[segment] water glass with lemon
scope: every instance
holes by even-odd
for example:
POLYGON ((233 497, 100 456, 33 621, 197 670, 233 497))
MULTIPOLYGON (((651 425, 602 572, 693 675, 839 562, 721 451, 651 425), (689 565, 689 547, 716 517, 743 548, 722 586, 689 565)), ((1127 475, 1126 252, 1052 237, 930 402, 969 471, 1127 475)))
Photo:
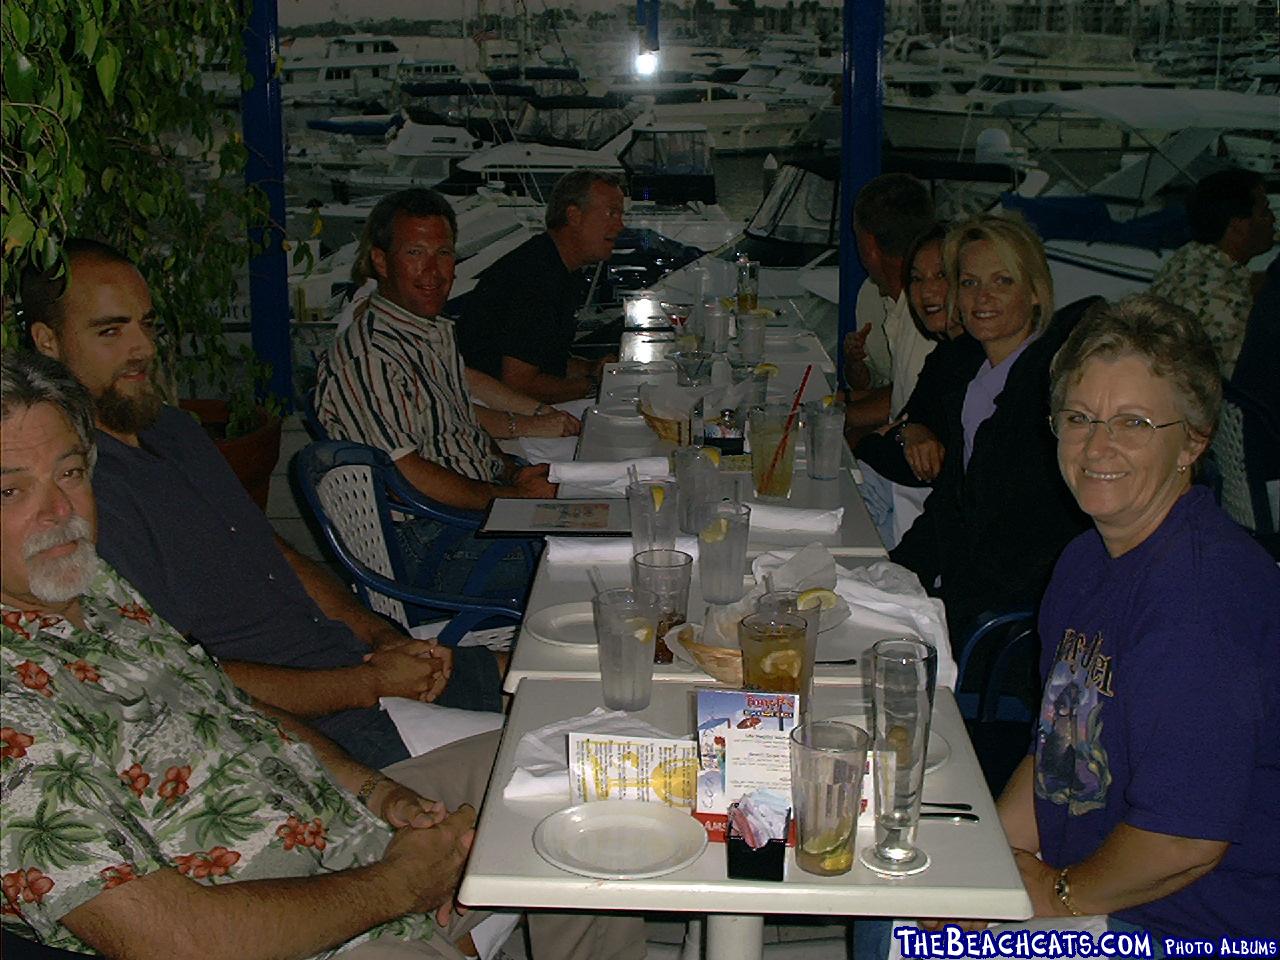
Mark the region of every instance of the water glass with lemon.
POLYGON ((617 588, 599 592, 593 599, 592 605, 598 644, 598 653, 604 705, 613 710, 636 711, 648 707, 651 697, 655 644, 659 614, 659 598, 652 592, 630 588, 617 588))
POLYGON ((798 832, 796 863, 802 870, 817 875, 830 876, 849 872, 853 862, 857 820, 860 809, 862 784, 870 738, 866 731, 854 725, 835 721, 797 723, 790 736, 791 789, 793 810, 798 832))
POLYGON ((699 553, 699 569, 703 599, 708 603, 725 604, 736 602, 745 593, 744 579, 749 531, 750 510, 748 506, 730 501, 706 501, 700 505, 697 514, 699 553))
POLYGON ((679 527, 685 534, 696 535, 699 531, 697 524, 697 510, 705 502, 718 498, 720 487, 720 451, 713 447, 686 447, 678 448, 671 453, 672 468, 679 493, 680 506, 679 527))
POLYGON ((674 548, 679 518, 677 487, 675 481, 653 480, 642 480, 628 484, 627 495, 630 518, 633 553, 651 550, 674 548))
POLYGON ((807 434, 806 441, 806 470, 809 478, 825 480, 838 478, 845 442, 844 435, 845 405, 834 395, 827 395, 817 402, 805 403, 804 408, 807 434))

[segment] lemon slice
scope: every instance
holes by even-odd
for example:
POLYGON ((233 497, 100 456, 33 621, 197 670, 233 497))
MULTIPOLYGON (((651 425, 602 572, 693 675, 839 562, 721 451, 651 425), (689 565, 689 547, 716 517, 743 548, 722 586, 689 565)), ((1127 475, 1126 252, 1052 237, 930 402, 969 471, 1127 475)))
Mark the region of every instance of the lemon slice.
POLYGON ((771 377, 779 374, 779 369, 776 364, 769 362, 764 362, 757 365, 754 369, 754 374, 763 375, 771 377))
POLYGON ((715 519, 706 527, 700 532, 700 538, 703 542, 710 543, 717 543, 723 541, 729 532, 729 521, 725 518, 721 517, 715 519))
POLYGON ((824 588, 812 588, 801 593, 795 602, 798 610, 808 610, 816 607, 822 611, 830 610, 838 604, 839 596, 831 590, 824 588))
POLYGON ((836 401, 836 397, 833 393, 825 396, 820 400, 823 407, 831 407, 836 401))
POLYGON ((853 820, 842 820, 835 829, 810 838, 802 842, 801 846, 804 852, 813 856, 822 857, 839 856, 842 851, 846 854, 850 852, 851 845, 849 841, 853 828, 853 820))
POLYGON ((702 455, 709 459, 715 466, 719 467, 721 462, 721 452, 719 448, 713 447, 702 447, 702 455))
POLYGON ((793 678, 799 677, 802 663, 799 651, 789 649, 772 651, 760 660, 760 671, 767 676, 785 676, 793 678))
POLYGON ((650 489, 653 505, 655 511, 661 511, 665 498, 665 490, 662 486, 654 485, 650 489))
POLYGON ((653 644, 655 637, 655 631, 653 627, 647 625, 633 631, 633 637, 642 644, 653 644))

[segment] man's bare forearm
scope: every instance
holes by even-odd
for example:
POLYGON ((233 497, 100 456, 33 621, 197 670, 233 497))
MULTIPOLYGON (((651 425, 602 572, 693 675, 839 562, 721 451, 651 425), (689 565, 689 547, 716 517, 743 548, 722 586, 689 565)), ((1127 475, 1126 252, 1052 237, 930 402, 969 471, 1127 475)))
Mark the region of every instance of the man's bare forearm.
POLYGON ((373 670, 365 664, 325 669, 303 669, 240 661, 223 661, 219 664, 238 686, 262 702, 299 716, 324 716, 341 710, 372 707, 378 703, 377 679, 373 670))
MULTIPOLYGON (((520 415, 534 415, 540 405, 538 400, 523 394, 497 379, 481 371, 466 367, 465 374, 472 397, 486 408, 502 413, 509 412, 520 415)), ((486 429, 493 433, 488 426, 482 423, 486 429)))
POLYGON ((276 543, 298 577, 307 593, 327 617, 345 623, 358 638, 373 647, 389 642, 398 642, 405 639, 403 632, 365 607, 345 584, 324 567, 302 554, 277 535, 276 543))
POLYGON ((105 891, 65 916, 62 921, 74 934, 105 956, 142 960, 205 960, 209 957, 235 957, 239 960, 300 960, 343 943, 373 927, 408 912, 411 901, 386 864, 378 864, 309 877, 202 885, 168 868, 105 891))

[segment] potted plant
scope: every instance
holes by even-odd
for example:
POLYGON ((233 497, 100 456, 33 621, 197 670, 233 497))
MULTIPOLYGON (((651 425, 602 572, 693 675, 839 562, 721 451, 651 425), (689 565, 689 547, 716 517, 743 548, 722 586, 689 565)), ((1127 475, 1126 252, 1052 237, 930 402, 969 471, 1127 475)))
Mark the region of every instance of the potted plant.
MULTIPOLYGON (((240 0, 213 0, 192 4, 156 3, 152 0, 118 0, 110 4, 41 0, 0 5, 3 86, 0 95, 0 205, 3 209, 3 296, 12 305, 23 268, 59 269, 61 242, 72 234, 103 239, 132 257, 148 280, 163 332, 170 383, 208 387, 227 409, 227 436, 232 440, 250 424, 279 412, 254 397, 264 366, 245 348, 237 352, 227 340, 225 321, 250 254, 249 226, 266 222, 266 203, 258 191, 246 189, 242 178, 246 157, 236 118, 201 86, 201 65, 217 61, 243 76, 243 6, 240 0)), ((6 311, 6 345, 15 338, 10 311, 6 311)))

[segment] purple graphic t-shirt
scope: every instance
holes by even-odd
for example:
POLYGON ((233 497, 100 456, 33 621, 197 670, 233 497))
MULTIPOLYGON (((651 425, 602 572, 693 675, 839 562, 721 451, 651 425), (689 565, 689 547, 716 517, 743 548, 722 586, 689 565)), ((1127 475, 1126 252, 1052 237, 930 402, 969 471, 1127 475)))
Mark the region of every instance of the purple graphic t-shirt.
POLYGON ((1160 527, 1142 545, 1112 559, 1095 530, 1079 536, 1063 552, 1043 602, 1039 622, 1045 685, 1035 745, 1035 809, 1043 860, 1056 868, 1075 864, 1093 854, 1118 824, 1175 836, 1229 841, 1229 852, 1212 872, 1169 896, 1114 914, 1159 934, 1187 936, 1277 936, 1280 932, 1280 729, 1280 571, 1260 547, 1215 505, 1207 489, 1195 486, 1176 503, 1160 527))

